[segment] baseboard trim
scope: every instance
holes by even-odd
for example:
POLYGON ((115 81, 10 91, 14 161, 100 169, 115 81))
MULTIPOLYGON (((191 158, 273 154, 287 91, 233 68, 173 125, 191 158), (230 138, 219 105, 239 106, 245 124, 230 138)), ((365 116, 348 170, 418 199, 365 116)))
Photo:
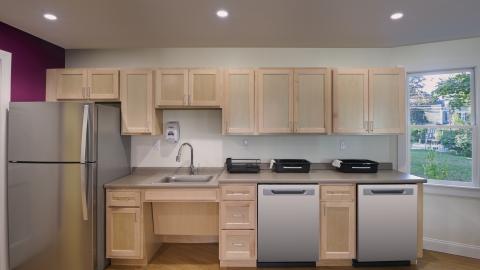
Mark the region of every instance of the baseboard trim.
POLYGON ((480 259, 480 246, 466 244, 443 240, 424 237, 424 249, 429 250, 452 254, 462 256, 473 258, 480 259))

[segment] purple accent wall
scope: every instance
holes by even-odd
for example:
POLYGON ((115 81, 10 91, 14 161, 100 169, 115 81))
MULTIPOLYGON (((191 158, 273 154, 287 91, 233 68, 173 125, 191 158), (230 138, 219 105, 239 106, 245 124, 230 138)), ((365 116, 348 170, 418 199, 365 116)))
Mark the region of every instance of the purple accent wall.
POLYGON ((65 50, 58 46, 15 28, 0 21, 0 49, 12 53, 11 101, 45 101, 46 68, 64 68, 65 64, 65 50))

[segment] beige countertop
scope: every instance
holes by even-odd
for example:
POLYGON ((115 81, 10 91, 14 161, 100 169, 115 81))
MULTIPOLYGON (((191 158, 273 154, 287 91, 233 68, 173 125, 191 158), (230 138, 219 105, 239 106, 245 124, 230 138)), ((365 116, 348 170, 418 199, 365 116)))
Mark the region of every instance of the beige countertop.
POLYGON ((376 173, 344 173, 333 170, 313 170, 309 173, 276 173, 269 170, 263 170, 258 174, 231 174, 225 171, 218 177, 218 182, 222 184, 229 183, 318 183, 322 184, 327 183, 346 183, 369 184, 375 183, 382 184, 396 184, 419 183, 423 183, 427 181, 423 178, 393 170, 380 170, 376 173))
POLYGON ((195 173, 202 175, 214 175, 213 179, 209 182, 195 183, 187 182, 189 183, 161 183, 157 181, 166 176, 170 176, 176 174, 188 174, 188 168, 172 168, 160 167, 158 168, 135 168, 132 173, 132 174, 118 179, 105 185, 105 188, 112 189, 156 188, 178 188, 182 187, 193 188, 212 188, 218 187, 218 177, 225 168, 199 168, 195 173))
POLYGON ((333 170, 313 170, 309 173, 275 173, 268 170, 262 170, 257 174, 231 174, 222 168, 199 168, 198 174, 215 175, 211 181, 204 183, 159 183, 158 181, 163 177, 175 174, 188 174, 187 168, 136 168, 131 175, 123 177, 105 185, 105 188, 114 189, 155 188, 207 188, 218 187, 219 184, 238 183, 313 183, 327 184, 344 183, 369 184, 395 184, 424 183, 427 181, 423 178, 392 170, 380 170, 376 173, 344 173, 333 170))

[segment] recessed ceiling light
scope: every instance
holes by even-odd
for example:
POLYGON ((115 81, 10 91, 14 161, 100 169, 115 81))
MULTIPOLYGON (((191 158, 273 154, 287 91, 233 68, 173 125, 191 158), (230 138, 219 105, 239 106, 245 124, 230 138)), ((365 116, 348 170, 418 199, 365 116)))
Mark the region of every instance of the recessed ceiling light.
POLYGON ((224 18, 228 17, 229 14, 228 11, 224 10, 225 9, 221 9, 217 11, 216 14, 217 16, 221 18, 224 18))
POLYGON ((48 20, 53 21, 57 20, 57 16, 54 15, 49 13, 47 13, 43 15, 44 18, 48 20))
POLYGON ((398 20, 402 18, 403 18, 404 14, 401 12, 397 12, 392 14, 391 14, 390 18, 393 20, 398 20))

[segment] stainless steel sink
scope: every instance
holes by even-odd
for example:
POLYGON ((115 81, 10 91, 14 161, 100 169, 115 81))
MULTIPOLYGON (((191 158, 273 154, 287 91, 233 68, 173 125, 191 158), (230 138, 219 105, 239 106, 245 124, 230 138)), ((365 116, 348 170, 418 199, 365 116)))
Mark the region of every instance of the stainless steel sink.
POLYGON ((213 175, 173 175, 171 176, 167 176, 163 177, 158 180, 157 180, 152 183, 205 183, 210 181, 213 179, 213 175))

